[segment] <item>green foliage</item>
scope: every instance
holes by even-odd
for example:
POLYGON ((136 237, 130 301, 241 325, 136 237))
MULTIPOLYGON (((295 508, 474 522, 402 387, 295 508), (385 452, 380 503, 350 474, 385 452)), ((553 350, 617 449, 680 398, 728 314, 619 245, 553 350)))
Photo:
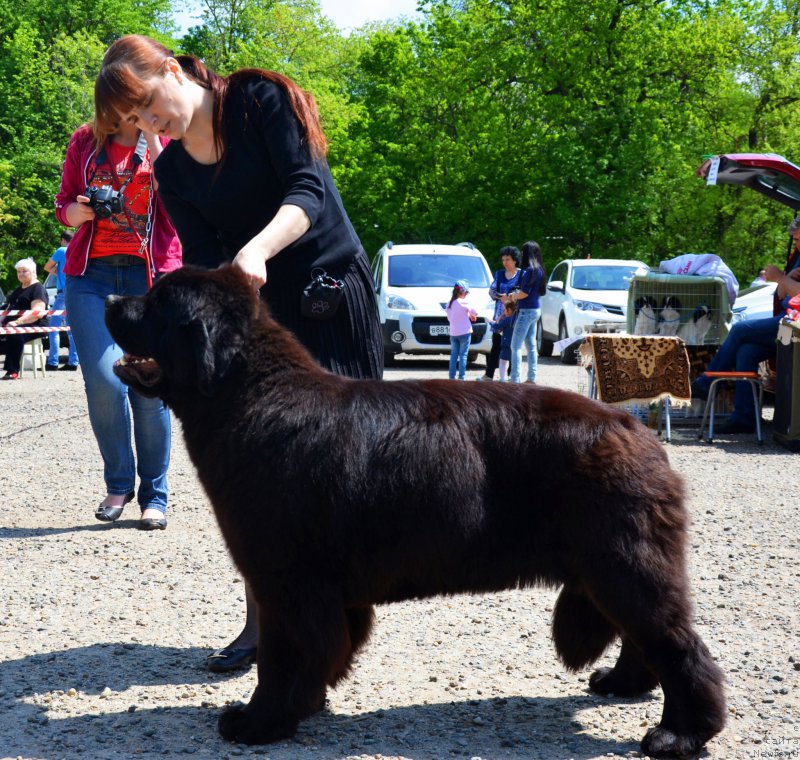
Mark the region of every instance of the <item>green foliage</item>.
POLYGON ((93 116, 93 84, 105 49, 110 41, 124 33, 140 31, 160 36, 171 27, 168 0, 140 0, 120 3, 107 0, 23 0, 12 0, 0 9, 0 282, 5 287, 14 284, 13 265, 20 258, 31 256, 41 266, 57 246, 59 226, 53 214, 53 199, 58 187, 65 148, 74 129, 93 116))
POLYGON ((72 130, 92 115, 92 84, 106 45, 121 34, 140 31, 202 58, 222 74, 248 65, 283 71, 316 96, 330 145, 329 161, 346 206, 367 250, 373 253, 383 242, 472 241, 492 258, 502 245, 538 239, 549 265, 566 256, 637 257, 653 263, 693 250, 720 253, 744 282, 766 263, 783 260, 789 210, 748 190, 706 186, 694 173, 704 154, 743 151, 771 151, 797 159, 800 76, 800 3, 796 0, 585 0, 581 5, 560 0, 426 0, 419 20, 369 25, 345 37, 322 13, 318 0, 202 0, 200 24, 176 41, 168 0, 10 0, 0 6, 0 278, 5 286, 14 261, 28 254, 43 263, 53 249, 58 229, 51 210, 64 150, 72 130))

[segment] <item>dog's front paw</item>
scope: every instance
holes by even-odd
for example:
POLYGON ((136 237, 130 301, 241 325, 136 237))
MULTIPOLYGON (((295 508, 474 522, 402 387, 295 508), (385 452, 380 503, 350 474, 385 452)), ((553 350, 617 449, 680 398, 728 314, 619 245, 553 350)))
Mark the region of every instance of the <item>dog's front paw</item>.
POLYGON ((226 710, 220 715, 218 723, 218 731, 225 740, 251 745, 268 743, 290 738, 296 730, 296 726, 280 725, 272 723, 263 716, 253 713, 242 707, 233 707, 226 710))
POLYGON ((699 738, 692 736, 682 736, 663 728, 657 726, 648 730, 641 743, 642 752, 648 756, 656 758, 676 758, 680 760, 696 757, 703 748, 704 742, 699 738))

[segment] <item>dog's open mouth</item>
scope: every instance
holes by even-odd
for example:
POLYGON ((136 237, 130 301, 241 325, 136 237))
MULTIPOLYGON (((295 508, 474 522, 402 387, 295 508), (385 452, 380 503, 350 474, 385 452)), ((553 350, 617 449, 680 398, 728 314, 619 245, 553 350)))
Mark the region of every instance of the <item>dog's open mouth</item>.
POLYGON ((134 356, 130 354, 126 354, 114 363, 114 370, 118 377, 126 382, 132 381, 146 387, 152 387, 162 378, 162 372, 160 366, 154 359, 150 358, 134 356))

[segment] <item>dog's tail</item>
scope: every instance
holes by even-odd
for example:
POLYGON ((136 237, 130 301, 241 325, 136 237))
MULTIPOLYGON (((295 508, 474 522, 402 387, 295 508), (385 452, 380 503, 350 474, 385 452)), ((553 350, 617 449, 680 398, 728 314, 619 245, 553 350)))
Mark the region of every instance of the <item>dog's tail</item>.
POLYGON ((577 671, 595 662, 604 652, 617 636, 617 631, 584 593, 577 589, 564 587, 559 596, 553 613, 552 634, 558 656, 569 671, 577 671))

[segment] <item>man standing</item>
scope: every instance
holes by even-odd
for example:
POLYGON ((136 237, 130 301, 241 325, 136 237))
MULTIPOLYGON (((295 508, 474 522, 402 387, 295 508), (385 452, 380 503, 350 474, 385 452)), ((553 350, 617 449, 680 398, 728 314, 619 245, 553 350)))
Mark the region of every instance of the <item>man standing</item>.
MULTIPOLYGON (((72 232, 63 231, 60 238, 60 246, 44 266, 45 271, 51 274, 55 274, 57 278, 57 292, 51 308, 55 310, 64 310, 64 292, 65 282, 64 267, 66 259, 66 249, 72 238, 72 232)), ((49 339, 49 352, 46 368, 53 370, 59 369, 60 333, 52 332, 49 339)), ((69 351, 67 363, 60 368, 69 371, 77 371, 79 361, 71 331, 68 331, 69 351)), ((51 317, 50 326, 68 325, 67 318, 62 315, 55 315, 51 317)))

